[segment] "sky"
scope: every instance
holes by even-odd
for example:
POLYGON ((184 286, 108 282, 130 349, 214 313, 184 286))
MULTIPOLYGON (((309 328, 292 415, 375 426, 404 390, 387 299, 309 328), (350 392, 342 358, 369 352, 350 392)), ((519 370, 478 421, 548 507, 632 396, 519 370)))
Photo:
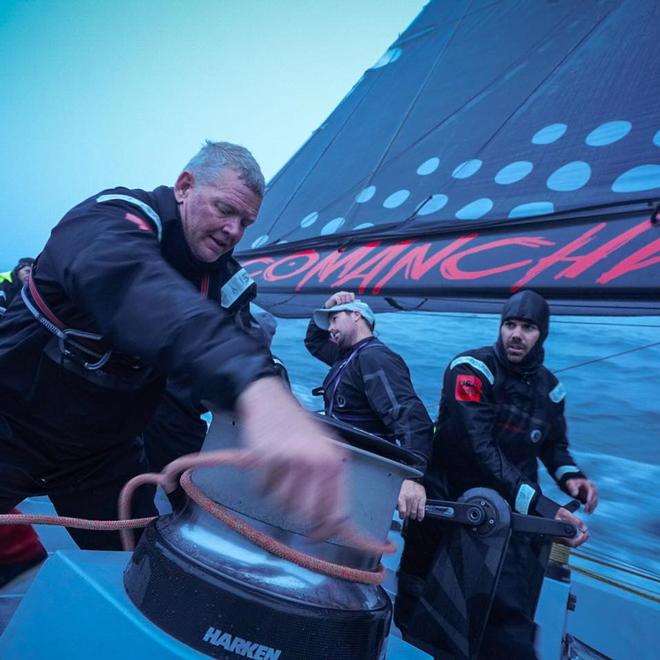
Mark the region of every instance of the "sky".
POLYGON ((172 184, 185 164, 206 139, 235 141, 252 149, 268 180, 279 170, 422 9, 424 0, 141 0, 1 0, 0 5, 0 80, 3 86, 0 107, 0 184, 3 195, 0 223, 0 270, 11 269, 18 257, 38 254, 59 218, 75 204, 102 189, 118 185, 150 189, 162 184, 172 184))

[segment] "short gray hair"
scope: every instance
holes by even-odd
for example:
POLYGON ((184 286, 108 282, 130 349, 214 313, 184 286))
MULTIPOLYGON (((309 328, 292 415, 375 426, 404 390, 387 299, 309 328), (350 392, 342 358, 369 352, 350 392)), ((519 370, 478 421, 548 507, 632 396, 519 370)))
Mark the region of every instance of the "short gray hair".
POLYGON ((228 168, 237 172, 239 176, 250 190, 261 197, 264 195, 265 185, 264 177, 258 164, 250 152, 245 147, 227 142, 214 142, 207 139, 205 144, 195 156, 189 161, 184 170, 192 173, 196 181, 203 185, 212 184, 222 169, 228 168))

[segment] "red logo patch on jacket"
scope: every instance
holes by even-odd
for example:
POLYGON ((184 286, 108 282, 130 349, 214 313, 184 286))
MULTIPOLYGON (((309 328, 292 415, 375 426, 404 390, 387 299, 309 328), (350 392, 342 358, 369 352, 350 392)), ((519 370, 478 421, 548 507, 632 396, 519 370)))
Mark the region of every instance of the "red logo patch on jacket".
POLYGON ((482 381, 476 376, 465 374, 459 374, 456 379, 455 394, 455 399, 458 401, 471 401, 476 402, 481 401, 482 381))

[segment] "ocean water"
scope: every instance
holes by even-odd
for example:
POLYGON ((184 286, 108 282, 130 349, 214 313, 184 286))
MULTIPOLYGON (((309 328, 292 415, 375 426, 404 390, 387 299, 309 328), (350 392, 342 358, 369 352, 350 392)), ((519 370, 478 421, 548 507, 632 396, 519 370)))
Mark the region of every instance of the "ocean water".
MULTIPOLYGON (((660 341, 660 318, 610 318, 558 317, 552 320, 550 334, 546 344, 546 366, 556 373, 567 389, 566 410, 571 449, 581 467, 598 486, 601 504, 591 516, 581 514, 589 526, 592 537, 585 548, 604 556, 613 557, 660 574, 659 548, 660 544, 660 345, 631 352, 582 366, 577 365, 660 341)), ((494 343, 500 321, 493 315, 453 315, 410 313, 392 313, 377 316, 377 335, 404 358, 410 369, 414 386, 427 408, 432 419, 436 419, 443 372, 452 357, 463 350, 494 343)), ((321 384, 328 367, 307 353, 303 343, 307 320, 280 319, 272 350, 287 364, 294 393, 307 409, 322 409, 322 399, 311 396, 311 388, 321 384)), ((568 500, 541 468, 543 492, 561 502, 568 500)))

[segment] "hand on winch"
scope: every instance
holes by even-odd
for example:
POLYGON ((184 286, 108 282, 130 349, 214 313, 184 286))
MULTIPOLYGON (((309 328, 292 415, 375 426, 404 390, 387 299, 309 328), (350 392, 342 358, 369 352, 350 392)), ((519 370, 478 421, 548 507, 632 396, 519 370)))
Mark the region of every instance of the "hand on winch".
POLYGON ((419 521, 423 520, 425 513, 426 499, 426 491, 420 483, 407 479, 402 483, 397 505, 397 511, 402 519, 410 518, 419 521))
POLYGON ((561 543, 570 547, 576 548, 580 546, 589 539, 589 532, 587 527, 582 520, 564 508, 560 507, 555 516, 555 520, 571 523, 577 528, 578 533, 574 538, 562 537, 558 537, 556 540, 561 543))
POLYGON ((255 452, 257 462, 266 472, 264 490, 273 496, 287 509, 316 524, 312 535, 319 540, 338 534, 345 529, 347 517, 345 461, 347 455, 333 440, 331 432, 313 420, 311 416, 300 407, 278 378, 269 377, 255 381, 238 398, 237 405, 245 446, 255 452))

